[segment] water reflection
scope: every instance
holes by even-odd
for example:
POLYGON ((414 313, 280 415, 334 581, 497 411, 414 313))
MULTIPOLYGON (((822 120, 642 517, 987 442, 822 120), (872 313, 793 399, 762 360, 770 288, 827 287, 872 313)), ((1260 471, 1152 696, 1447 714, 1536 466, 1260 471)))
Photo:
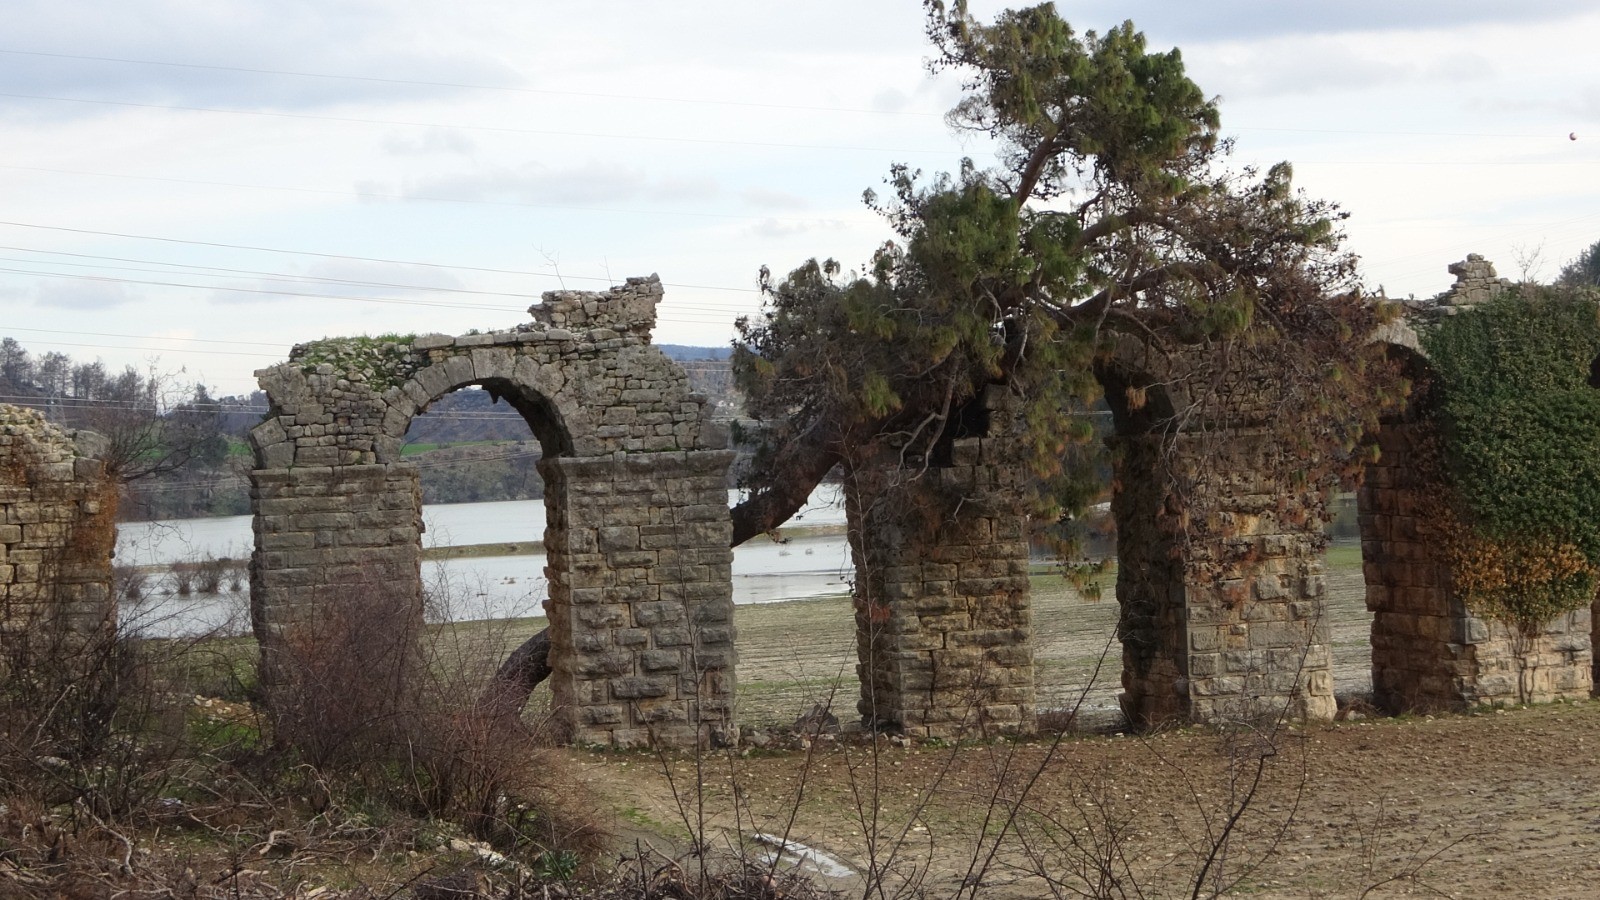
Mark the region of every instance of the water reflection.
MULTIPOLYGON (((438 622, 542 615, 546 593, 544 553, 424 562, 422 572, 429 618, 438 622)), ((732 571, 735 604, 765 603, 846 593, 852 573, 847 543, 842 535, 799 537, 781 545, 759 537, 735 549, 732 571)), ((160 566, 212 557, 247 558, 253 546, 250 516, 128 524, 120 528, 117 557, 119 565, 160 566)), ((244 634, 249 631, 248 592, 194 593, 184 597, 155 588, 137 604, 123 604, 123 621, 130 629, 154 638, 209 633, 244 634)), ((511 501, 490 503, 425 506, 425 546, 448 546, 543 539, 544 501, 511 501)), ((837 489, 826 485, 815 494, 797 525, 842 525, 845 513, 836 503, 837 489)))

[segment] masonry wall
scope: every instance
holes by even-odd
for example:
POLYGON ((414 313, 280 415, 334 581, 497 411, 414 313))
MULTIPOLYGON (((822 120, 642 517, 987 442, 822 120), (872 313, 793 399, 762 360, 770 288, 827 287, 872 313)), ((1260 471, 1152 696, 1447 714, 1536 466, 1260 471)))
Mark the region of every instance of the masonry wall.
POLYGON ((10 659, 26 659, 29 653, 63 653, 83 641, 112 634, 116 624, 116 609, 111 587, 111 563, 115 537, 115 486, 106 479, 101 462, 84 453, 70 436, 32 410, 0 403, 0 641, 7 652, 0 656, 0 672, 10 659))
POLYGON ((923 736, 957 739, 1002 733, 1029 733, 1036 723, 1026 519, 1018 500, 1022 487, 1020 470, 997 461, 999 443, 972 438, 957 440, 952 465, 928 469, 916 479, 896 485, 880 482, 894 467, 853 472, 846 489, 849 534, 856 575, 855 601, 862 718, 868 725, 923 736))
POLYGON ((331 604, 360 602, 359 609, 370 609, 380 598, 393 617, 418 626, 422 613, 420 570, 421 499, 418 472, 412 464, 383 464, 256 469, 251 489, 255 546, 252 558, 251 610, 256 634, 271 649, 289 627, 326 620, 331 604))
POLYGON ((1286 712, 1297 718, 1328 719, 1335 713, 1320 529, 1313 493, 1273 482, 1266 467, 1241 461, 1272 452, 1255 431, 1237 430, 1204 436, 1122 435, 1114 440, 1117 486, 1111 506, 1118 528, 1120 632, 1124 650, 1123 707, 1130 720, 1145 727, 1172 721, 1224 721, 1286 712), (1229 464, 1219 464, 1213 450, 1226 446, 1229 464), (1209 522, 1185 519, 1191 513, 1215 517, 1209 522), (1174 483, 1187 492, 1181 500, 1172 494, 1174 483))
POLYGON ((618 747, 720 745, 736 742, 733 704, 736 656, 732 615, 730 531, 725 476, 732 452, 638 454, 623 458, 549 458, 539 463, 553 513, 546 535, 553 701, 574 742, 618 747))
POLYGON ((687 375, 649 342, 662 287, 654 278, 634 279, 607 292, 551 292, 529 311, 535 320, 502 331, 456 336, 431 334, 393 340, 334 339, 296 346, 289 361, 255 373, 271 404, 268 417, 250 433, 260 468, 398 463, 410 420, 444 394, 468 385, 485 385, 524 415, 547 456, 596 456, 618 452, 652 452, 721 448, 726 438, 711 427, 703 399, 689 391, 687 375))
POLYGON ((1375 704, 1386 711, 1397 713, 1587 698, 1592 687, 1591 617, 1587 609, 1555 618, 1532 636, 1473 615, 1453 592, 1438 538, 1431 535, 1426 511, 1442 487, 1429 481, 1416 463, 1422 442, 1429 441, 1431 424, 1426 420, 1385 424, 1377 436, 1379 459, 1367 466, 1358 498, 1367 607, 1373 612, 1372 659, 1375 704))

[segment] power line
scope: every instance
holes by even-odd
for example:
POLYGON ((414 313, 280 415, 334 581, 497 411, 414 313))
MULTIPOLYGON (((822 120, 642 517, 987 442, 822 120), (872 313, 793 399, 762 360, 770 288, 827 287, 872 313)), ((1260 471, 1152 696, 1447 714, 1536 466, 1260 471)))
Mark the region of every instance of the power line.
MULTIPOLYGON (((0 261, 7 261, 30 265, 70 266, 77 268, 105 269, 160 274, 181 274, 193 277, 220 278, 234 274, 255 276, 269 282, 282 281, 298 284, 326 284, 344 286, 388 288, 438 293, 449 293, 516 298, 521 301, 538 300, 538 296, 524 292, 493 291, 419 284, 374 281, 200 265, 159 260, 118 257, 19 247, 0 247, 28 253, 64 256, 80 259, 95 259, 164 267, 155 269, 129 265, 104 265, 56 261, 47 259, 21 259, 0 257, 0 261)), ((702 301, 688 306, 691 310, 710 312, 743 311, 748 308, 746 304, 721 304, 702 301)), ((46 271, 37 274, 67 276, 77 273, 54 273, 46 271)), ((669 308, 681 308, 686 305, 674 302, 669 308)), ((208 289, 223 289, 210 286, 204 286, 208 289)))
POLYGON ((384 200, 400 202, 427 202, 451 204, 497 206, 627 215, 653 215, 728 220, 797 222, 824 225, 830 220, 789 217, 700 212, 673 210, 627 209, 539 203, 520 201, 441 197, 382 193, 370 191, 354 191, 176 178, 169 177, 86 171, 34 166, 0 165, 0 169, 62 175, 119 179, 211 187, 221 187, 309 194, 321 196, 342 196, 370 200, 384 200))
POLYGON ((282 343, 227 340, 186 337, 176 337, 160 335, 138 335, 119 333, 107 333, 76 330, 71 331, 50 329, 28 328, 8 324, 2 327, 9 332, 20 332, 50 334, 62 334, 146 340, 159 340, 225 344, 247 346, 274 347, 282 346, 282 343))
POLYGON ((942 113, 784 104, 738 101, 710 98, 692 98, 546 89, 368 76, 308 72, 237 66, 229 66, 11 49, 0 49, 4 54, 192 69, 289 76, 296 77, 416 86, 488 91, 547 96, 566 96, 596 99, 620 99, 624 100, 820 112, 845 112, 877 115, 931 118, 942 118, 942 113))
POLYGON ((1567 140, 1567 135, 1548 133, 1509 133, 1397 130, 1344 129, 1257 126, 1236 126, 1223 129, 1230 131, 1244 131, 1383 136, 1459 137, 1494 138, 1538 138, 1567 140))
POLYGON ((326 299, 388 304, 506 312, 516 308, 502 305, 451 303, 393 298, 378 298, 256 288, 195 284, 93 275, 78 273, 47 272, 15 269, 0 267, 0 273, 80 280, 102 283, 130 284, 211 291, 317 299, 326 299))
MULTIPOLYGON (((538 300, 537 296, 523 292, 506 292, 364 280, 254 270, 105 256, 33 248, 0 246, 0 250, 7 250, 67 257, 159 266, 190 270, 187 274, 205 277, 222 277, 226 275, 249 275, 271 280, 282 280, 301 283, 324 283, 341 285, 518 298, 526 300, 538 300)), ((68 262, 0 257, 0 261, 38 265, 45 264, 169 274, 167 270, 68 262)))
MULTIPOLYGON (((514 312, 518 307, 499 305, 462 303, 394 298, 368 297, 276 289, 196 284, 71 273, 24 270, 0 267, 0 274, 9 274, 113 284, 124 284, 306 299, 346 301, 350 302, 477 311, 514 312)), ((724 324, 728 310, 689 307, 675 310, 676 315, 658 315, 658 320, 687 324, 724 324)), ((182 352, 208 352, 195 350, 182 352)))
MULTIPOLYGON (((944 113, 907 110, 752 102, 703 97, 679 97, 533 88, 510 86, 309 72, 251 67, 217 65, 0 48, 4 54, 125 64, 263 74, 308 78, 512 93, 545 96, 568 96, 572 97, 817 112, 841 112, 929 119, 943 119, 944 113)), ((1558 138, 1564 136, 1541 133, 1434 131, 1403 129, 1351 129, 1243 125, 1230 127, 1226 130, 1324 134, 1349 134, 1386 136, 1520 138, 1558 138)), ((19 94, 0 94, 20 98, 111 103, 115 101, 98 101, 19 94)), ((183 109, 188 107, 163 107, 153 104, 128 103, 123 105, 183 109)), ((234 110, 221 110, 225 112, 249 112, 234 110)))
POLYGON ((638 141, 778 149, 817 150, 892 154, 945 155, 951 151, 945 149, 933 150, 780 142, 678 137, 654 134, 623 134, 464 124, 439 123, 314 114, 175 105, 1 92, 0 97, 157 110, 236 115, 350 124, 442 129, 553 137, 597 139, 611 141, 638 141))
POLYGON ((52 340, 44 342, 51 346, 83 347, 87 348, 143 351, 173 353, 240 356, 269 359, 281 359, 281 356, 274 354, 253 353, 229 350, 206 350, 200 349, 123 346, 52 340))
MULTIPOLYGON (((1552 229, 1561 228, 1586 222, 1600 218, 1600 213, 1592 213, 1560 221, 1532 226, 1504 233, 1482 240, 1489 241, 1499 241, 1539 233, 1547 233, 1552 229)), ((1435 257, 1452 252, 1459 252, 1459 244, 1433 250, 1419 251, 1413 253, 1370 261, 1366 259, 1361 260, 1363 267, 1369 268, 1373 265, 1391 265, 1407 260, 1424 257, 1435 257)), ((1420 269, 1412 269, 1400 274, 1405 277, 1425 273, 1420 269)), ((1434 271, 1431 267, 1428 272, 1434 271)))
POLYGON ((1302 160, 1293 160, 1294 165, 1353 166, 1453 167, 1504 166, 1594 166, 1594 160, 1492 161, 1416 160, 1302 160))
MULTIPOLYGON (((450 269, 497 274, 568 278, 587 281, 611 281, 611 279, 594 276, 559 275, 553 272, 505 269, 353 255, 236 244, 165 237, 8 221, 0 221, 0 225, 21 228, 195 246, 343 260, 450 269)), ((691 289, 757 293, 759 289, 663 282, 664 286, 691 289)))

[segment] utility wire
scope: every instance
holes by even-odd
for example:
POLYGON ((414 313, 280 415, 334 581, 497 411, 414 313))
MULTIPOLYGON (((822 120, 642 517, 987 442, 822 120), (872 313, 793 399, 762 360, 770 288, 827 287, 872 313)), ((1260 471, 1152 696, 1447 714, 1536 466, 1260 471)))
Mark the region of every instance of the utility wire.
POLYGON ((275 75, 320 79, 500 92, 547 96, 566 96, 596 99, 608 99, 817 112, 845 112, 892 116, 943 118, 943 113, 885 110, 866 108, 799 105, 740 101, 712 98, 692 98, 561 90, 368 76, 308 72, 262 68, 191 63, 0 48, 3 54, 191 69, 275 75))
POLYGON ((831 220, 762 215, 700 212, 675 210, 628 209, 566 205, 507 200, 475 199, 382 193, 373 191, 354 191, 191 179, 65 169, 38 166, 0 165, 0 169, 60 175, 81 176, 212 187, 221 187, 309 194, 313 195, 354 197, 359 199, 492 206, 600 213, 615 215, 652 215, 724 220, 796 222, 814 224, 829 224, 831 220))
MULTIPOLYGON (((93 259, 142 265, 108 265, 60 261, 48 259, 0 257, 0 260, 35 266, 63 266, 209 278, 221 278, 233 275, 250 275, 269 282, 283 281, 298 284, 387 288, 437 293, 448 293, 515 298, 521 301, 538 300, 540 295, 525 292, 497 291, 408 283, 388 282, 210 266, 161 260, 106 256, 22 247, 0 247, 6 249, 42 255, 65 256, 77 259, 93 259), (145 268, 141 266, 157 266, 163 268, 145 268)), ((748 304, 727 304, 699 301, 692 304, 671 303, 673 307, 711 312, 747 310, 748 304)), ((39 274, 69 275, 74 273, 46 273, 39 274)), ((574 277, 550 275, 545 277, 574 277)))
MULTIPOLYGON (((349 301, 363 303, 506 313, 520 311, 522 307, 500 304, 470 303, 321 293, 280 289, 198 284, 73 273, 43 271, 0 267, 0 274, 8 274, 112 284, 123 284, 305 299, 349 301)), ((731 310, 705 307, 677 306, 658 314, 658 320, 690 324, 723 324, 731 310)))
POLYGON ((523 292, 500 292, 441 286, 398 283, 242 269, 76 253, 35 248, 0 246, 0 250, 71 257, 75 259, 97 259, 102 261, 167 267, 163 269, 46 260, 0 257, 0 261, 32 265, 54 265, 142 272, 173 275, 168 269, 192 270, 181 274, 208 277, 221 277, 235 275, 249 275, 265 279, 304 283, 323 283, 362 287, 394 288, 395 289, 517 298, 537 301, 537 295, 523 292))
POLYGON ((950 149, 937 150, 719 139, 715 138, 691 138, 652 134, 626 134, 412 121, 209 107, 187 106, 0 92, 0 97, 171 111, 237 115, 391 127, 409 127, 571 138, 586 138, 610 141, 649 142, 799 150, 924 155, 949 155, 950 149))
MULTIPOLYGON (((9 221, 0 221, 1 226, 186 245, 352 261, 369 262, 513 275, 556 277, 559 273, 472 266, 322 252, 184 239, 166 237, 9 221)), ((747 288, 662 282, 664 286, 694 289, 757 293, 757 288, 747 288)), ((610 281, 611 279, 593 276, 558 275, 564 278, 591 281, 610 281)))
MULTIPOLYGON (((839 112, 911 118, 942 119, 945 114, 941 112, 742 101, 705 97, 681 97, 551 89, 297 71, 253 67, 231 66, 1 48, 1 54, 150 66, 276 75, 293 77, 512 93, 545 96, 565 96, 593 99, 605 99, 814 112, 839 112)), ((1242 131, 1383 136, 1519 138, 1551 138, 1551 134, 1533 133, 1321 128, 1240 125, 1227 127, 1228 131, 1242 131)), ((76 102, 103 102, 20 94, 0 95, 36 99, 58 99, 76 102)), ((157 107, 182 109, 186 107, 157 107)), ((136 106, 155 104, 129 104, 136 106)))

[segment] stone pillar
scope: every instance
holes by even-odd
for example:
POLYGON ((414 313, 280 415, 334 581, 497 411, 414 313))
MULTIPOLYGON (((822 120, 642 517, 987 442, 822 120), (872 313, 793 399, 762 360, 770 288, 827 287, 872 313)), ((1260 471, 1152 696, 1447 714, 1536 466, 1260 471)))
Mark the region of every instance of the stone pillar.
POLYGON ((1314 493, 1274 482, 1268 466, 1246 464, 1271 452, 1255 431, 1238 430, 1205 436, 1125 435, 1114 438, 1117 488, 1111 505, 1118 529, 1118 595, 1124 656, 1122 705, 1131 722, 1146 727, 1172 721, 1216 722, 1274 715, 1285 709, 1296 718, 1329 719, 1335 714, 1320 528, 1314 493), (1219 471, 1214 446, 1226 446, 1231 471, 1219 471), (1173 484, 1184 486, 1183 496, 1174 493, 1173 484))
POLYGON ((551 684, 557 713, 574 742, 617 747, 719 745, 736 739, 733 703, 735 654, 731 578, 731 531, 725 479, 733 454, 727 451, 676 452, 542 459, 549 515, 545 541, 548 563, 551 684))
POLYGON ((1031 639, 1026 518, 1020 504, 1021 474, 1017 468, 988 461, 985 455, 999 449, 998 442, 971 438, 956 440, 952 465, 928 469, 912 480, 892 485, 880 482, 898 469, 890 466, 852 473, 846 488, 849 535, 856 573, 855 600, 861 694, 859 709, 868 726, 947 740, 1001 733, 1030 733, 1035 727, 1035 694, 1031 639))
POLYGON ((271 654, 281 647, 281 639, 292 626, 324 623, 345 604, 361 617, 381 609, 391 634, 416 634, 423 618, 420 568, 421 500, 417 468, 407 463, 253 469, 251 491, 255 544, 251 564, 251 608, 253 629, 263 648, 263 680, 271 680, 271 654))
MULTIPOLYGON (((101 462, 79 449, 72 437, 30 409, 0 404, 0 638, 8 652, 0 655, 0 679, 7 659, 30 659, 42 654, 64 657, 91 640, 113 637, 116 625, 116 606, 111 587, 115 526, 116 486, 106 478, 101 462)), ((89 445, 94 436, 78 433, 89 445)))
POLYGON ((1429 533, 1428 507, 1445 488, 1431 481, 1416 463, 1420 444, 1431 439, 1429 420, 1385 424, 1377 434, 1380 458, 1367 466, 1358 498, 1367 607, 1374 613, 1372 643, 1374 702, 1385 711, 1397 713, 1587 698, 1593 685, 1590 612, 1581 611, 1557 617, 1533 635, 1473 615, 1452 591, 1448 566, 1439 551, 1440 540, 1429 533))

